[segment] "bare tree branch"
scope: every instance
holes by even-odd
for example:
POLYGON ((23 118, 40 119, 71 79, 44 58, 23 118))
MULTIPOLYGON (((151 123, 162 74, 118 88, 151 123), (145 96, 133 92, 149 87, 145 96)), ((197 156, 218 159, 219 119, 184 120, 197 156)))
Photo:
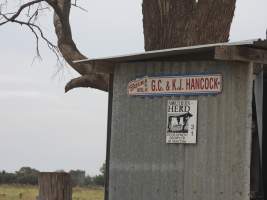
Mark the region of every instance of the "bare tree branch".
POLYGON ((55 30, 58 40, 58 47, 64 58, 69 65, 83 76, 70 82, 66 86, 68 92, 69 88, 75 88, 75 84, 78 87, 90 87, 106 91, 108 90, 109 77, 108 73, 99 72, 96 67, 88 63, 87 64, 81 63, 76 63, 72 61, 87 59, 87 57, 82 54, 78 49, 75 44, 72 37, 71 26, 70 27, 69 17, 71 5, 71 0, 57 0, 57 4, 50 4, 54 9, 54 22, 55 30), (89 83, 85 84, 85 82, 86 81, 89 83))
MULTIPOLYGON (((54 45, 48 38, 47 39, 43 33, 42 29, 37 25, 33 23, 31 23, 31 21, 35 14, 32 16, 30 18, 27 22, 15 19, 14 18, 11 22, 10 20, 11 19, 5 16, 7 15, 1 14, 0 14, 6 21, 14 23, 21 25, 23 25, 29 28, 34 35, 36 39, 36 52, 38 57, 40 57, 39 42, 39 38, 41 37, 46 43, 48 47, 56 56, 59 61, 60 53, 56 45, 54 45)), ((37 9, 35 13, 39 11, 37 9)))
POLYGON ((103 79, 103 76, 99 75, 89 74, 90 75, 86 75, 73 79, 69 82, 67 84, 65 87, 65 92, 67 92, 72 89, 74 88, 81 87, 85 87, 96 88, 104 91, 108 91, 107 88, 108 88, 108 84, 104 85, 103 82, 106 83, 106 81, 101 79, 103 79), (98 87, 101 86, 101 88, 98 87))
MULTIPOLYGON (((34 0, 36 1, 31 1, 22 5, 14 15, 9 18, 7 17, 4 18, 7 20, 1 23, 0 24, 1 25, 3 25, 8 22, 13 22, 21 13, 25 8, 29 8, 30 6, 41 2, 45 0, 34 0)), ((0 13, 2 16, 3 14, 0 12, 0 13)))
POLYGON ((77 0, 75 0, 73 4, 72 2, 71 5, 82 10, 83 11, 88 12, 88 10, 82 7, 77 4, 77 0))
POLYGON ((45 36, 40 26, 36 25, 35 23, 37 19, 39 12, 43 10, 49 8, 47 7, 43 8, 41 2, 46 2, 43 0, 34 0, 36 1, 31 1, 27 3, 21 5, 17 11, 15 12, 11 12, 3 13, 1 9, 0 11, 1 21, 0 25, 3 25, 9 22, 11 23, 15 23, 25 27, 29 28, 32 33, 33 33, 36 40, 36 53, 39 58, 40 56, 39 44, 40 38, 44 40, 46 43, 48 47, 56 56, 59 61, 60 53, 56 45, 55 45, 46 37, 45 36), (22 13, 26 8, 28 8, 27 13, 28 20, 18 20, 18 18, 22 13), (33 13, 31 15, 31 8, 34 4, 38 6, 35 8, 33 13), (8 15, 12 15, 11 17, 8 15))
POLYGON ((34 35, 36 40, 36 48, 37 56, 40 56, 39 44, 41 39, 47 44, 48 48, 54 52, 59 62, 62 55, 65 60, 71 67, 82 75, 81 77, 71 80, 66 86, 66 92, 76 87, 90 87, 102 90, 107 91, 108 87, 109 73, 98 72, 98 69, 90 64, 85 64, 75 63, 72 61, 87 59, 87 57, 80 53, 74 42, 72 38, 71 28, 69 20, 70 10, 72 6, 76 7, 84 11, 88 11, 87 10, 78 5, 76 0, 72 4, 71 0, 32 0, 28 2, 21 5, 16 12, 9 12, 3 13, 1 7, 8 2, 6 0, 4 4, 0 5, 0 25, 3 25, 7 23, 15 23, 29 28, 34 35), (40 11, 49 8, 42 6, 42 2, 45 2, 54 9, 54 20, 55 32, 58 40, 57 45, 54 45, 44 34, 40 26, 36 24, 37 19, 40 11), (25 11, 26 12, 27 20, 22 20, 18 17, 25 11))

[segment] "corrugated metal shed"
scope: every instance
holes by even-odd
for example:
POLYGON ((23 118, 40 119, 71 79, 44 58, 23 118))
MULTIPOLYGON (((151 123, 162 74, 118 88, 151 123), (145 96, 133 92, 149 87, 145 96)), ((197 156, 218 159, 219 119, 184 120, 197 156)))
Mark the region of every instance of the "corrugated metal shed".
MULTIPOLYGON (((239 42, 211 44, 147 52, 135 54, 77 61, 75 62, 89 62, 102 70, 111 74, 110 85, 107 154, 107 183, 105 199, 112 200, 198 200, 202 199, 209 200, 250 200, 251 192, 251 174, 259 174, 257 170, 253 171, 251 163, 252 141, 252 123, 253 85, 255 74, 263 70, 263 64, 267 64, 267 41, 258 39, 239 42), (207 74, 221 74, 223 78, 223 92, 217 95, 174 96, 154 97, 132 97, 127 94, 127 84, 138 77, 171 74, 194 74, 203 72, 207 74), (190 145, 186 144, 166 144, 166 133, 167 103, 169 99, 180 100, 198 100, 197 144, 190 145)), ((258 105, 262 97, 263 81, 257 81, 255 92, 258 105)), ((258 118, 258 125, 264 123, 258 118)), ((259 104, 255 109, 261 109, 259 104)), ((262 114, 258 110, 258 117, 262 114)))
POLYGON ((110 156, 109 200, 197 200, 201 199, 210 200, 250 200, 250 168, 252 97, 252 67, 245 64, 239 64, 210 61, 204 62, 144 62, 121 64, 115 68, 114 81, 110 156), (138 77, 145 75, 170 73, 194 73, 196 72, 214 72, 223 74, 224 80, 224 86, 223 93, 217 96, 168 97, 142 98, 128 96, 126 90, 128 82, 138 77), (176 144, 165 144, 165 137, 167 102, 170 99, 197 99, 199 105, 198 118, 197 145, 176 144))

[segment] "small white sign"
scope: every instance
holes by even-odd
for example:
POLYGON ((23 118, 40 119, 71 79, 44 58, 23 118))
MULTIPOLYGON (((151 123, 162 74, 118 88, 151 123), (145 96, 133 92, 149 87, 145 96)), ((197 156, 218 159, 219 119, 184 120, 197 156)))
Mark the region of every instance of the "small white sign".
POLYGON ((192 95, 198 95, 209 94, 214 95, 218 94, 222 92, 222 74, 205 74, 203 75, 193 75, 171 76, 160 76, 150 77, 146 76, 146 77, 139 78, 130 82, 129 82, 127 90, 128 90, 128 95, 133 96, 169 96, 192 95))
POLYGON ((168 101, 167 110, 167 117, 166 138, 166 143, 181 143, 194 144, 196 143, 197 123, 197 100, 170 100, 168 101))

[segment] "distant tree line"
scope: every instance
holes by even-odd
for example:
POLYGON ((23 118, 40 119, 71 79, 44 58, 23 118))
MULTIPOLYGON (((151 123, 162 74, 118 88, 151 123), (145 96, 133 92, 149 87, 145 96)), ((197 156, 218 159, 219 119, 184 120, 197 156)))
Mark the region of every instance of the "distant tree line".
POLYGON ((17 171, 14 173, 9 173, 5 171, 0 172, 0 184, 25 184, 34 185, 38 184, 38 175, 39 171, 31 168, 29 167, 23 167, 18 171, 17 171))
MULTIPOLYGON (((5 171, 0 171, 0 184, 18 184, 37 185, 38 183, 38 175, 39 171, 35 169, 28 167, 22 167, 20 170, 13 173, 9 173, 5 171)), ((69 173, 71 177, 73 187, 74 186, 104 186, 105 180, 105 165, 104 163, 100 169, 100 174, 95 176, 90 176, 85 174, 85 171, 81 170, 70 170, 69 173)))

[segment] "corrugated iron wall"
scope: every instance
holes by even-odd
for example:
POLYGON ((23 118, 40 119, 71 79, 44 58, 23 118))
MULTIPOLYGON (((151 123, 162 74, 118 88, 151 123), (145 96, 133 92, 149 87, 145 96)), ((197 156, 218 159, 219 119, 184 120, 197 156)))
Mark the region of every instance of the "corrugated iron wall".
POLYGON ((246 64, 217 62, 153 62, 122 64, 116 67, 114 77, 114 88, 111 135, 109 190, 109 200, 241 200, 248 200, 250 188, 250 171, 252 92, 252 66, 246 64), (127 86, 128 82, 140 76, 160 74, 181 73, 204 73, 202 72, 219 73, 223 74, 223 93, 216 96, 168 97, 143 98, 139 97, 128 97, 127 92, 127 86), (168 99, 198 99, 198 115, 197 144, 166 144, 166 125, 167 103, 168 99))

